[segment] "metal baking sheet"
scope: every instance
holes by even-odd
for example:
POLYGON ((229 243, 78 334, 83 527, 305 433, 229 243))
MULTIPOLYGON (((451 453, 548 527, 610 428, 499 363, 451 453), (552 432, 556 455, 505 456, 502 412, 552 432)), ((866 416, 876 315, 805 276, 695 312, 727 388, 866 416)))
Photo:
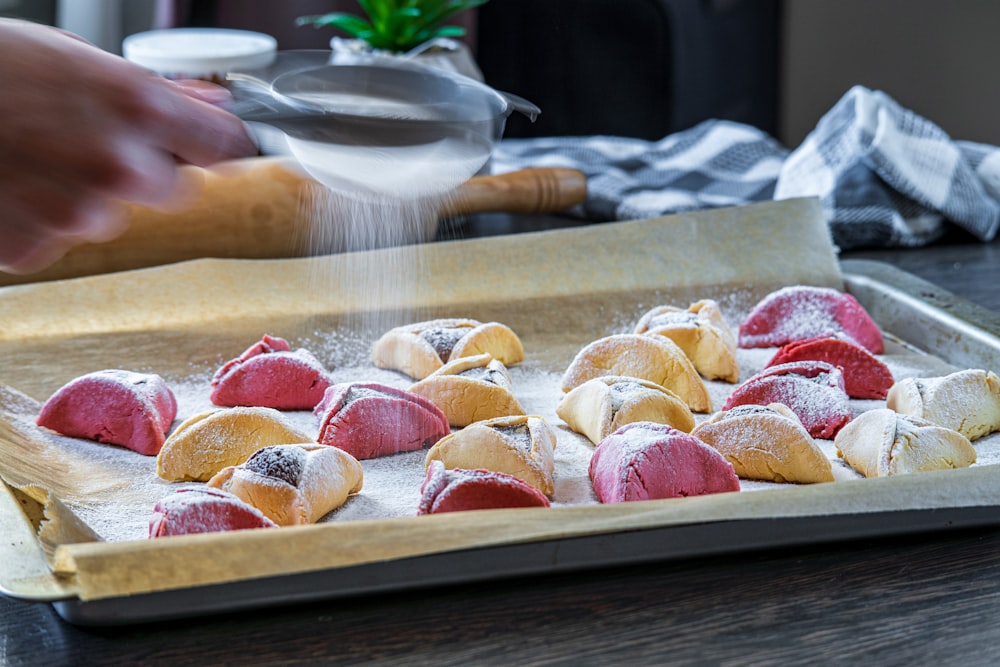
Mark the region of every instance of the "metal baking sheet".
MULTIPOLYGON (((48 586, 10 586, 2 592, 12 597, 52 603, 67 622, 92 625, 130 623, 409 588, 663 560, 789 545, 1000 524, 1000 470, 994 465, 967 469, 852 482, 849 494, 838 484, 799 486, 753 494, 753 502, 736 494, 610 506, 562 507, 545 510, 493 510, 476 514, 474 523, 442 515, 421 518, 419 525, 423 541, 432 545, 422 550, 404 546, 367 559, 245 576, 208 578, 204 581, 117 594, 85 595, 46 569, 35 534, 38 508, 0 485, 0 527, 8 538, 0 546, 5 582, 48 581, 48 586), (463 548, 445 546, 455 525, 475 533, 463 548)), ((1000 317, 887 265, 870 262, 845 262, 835 274, 869 311, 885 331, 956 366, 996 368, 1000 355, 1000 317)), ((519 239, 489 245, 533 266, 544 258, 553 285, 573 282, 556 279, 581 269, 572 265, 578 251, 592 249, 597 240, 613 268, 646 252, 648 265, 662 265, 662 241, 673 242, 686 227, 643 224, 615 228, 613 237, 599 233, 565 254, 565 265, 553 261, 547 247, 526 258, 534 250, 519 239), (649 233, 663 234, 656 244, 648 241, 649 233), (641 243, 627 237, 634 231, 641 243)), ((143 556, 153 549, 197 557, 213 538, 224 544, 239 542, 243 560, 255 551, 245 546, 273 538, 264 531, 259 535, 204 535, 145 543, 73 545, 75 558, 99 556, 104 576, 116 582, 144 565, 143 556)), ((776 233, 773 206, 749 210, 753 230, 771 230, 754 246, 764 254, 762 280, 789 280, 789 266, 778 266, 787 252, 771 242, 787 235, 776 233)), ((349 551, 356 545, 328 542, 346 535, 362 536, 365 525, 344 534, 342 524, 287 529, 283 536, 316 538, 311 543, 349 551)), ((470 295, 452 281, 432 286, 434 300, 446 296, 451 304, 465 304, 470 295)), ((634 271, 615 277, 638 290, 665 278, 660 272, 646 282, 634 271)), ((707 239, 706 247, 718 247, 717 236, 692 226, 689 242, 707 239)), ((388 534, 414 518, 380 521, 379 531, 388 534)), ((51 363, 42 344, 30 353, 43 371, 51 363)), ((576 232, 550 239, 562 247, 586 235, 576 232)), ((802 206, 783 204, 790 217, 801 217, 802 206)), ((574 290, 605 288, 599 277, 574 290)), ((521 297, 531 281, 506 287, 521 297)), ((692 275, 690 265, 671 267, 682 278, 692 275)), ((132 341, 131 321, 116 322, 132 341)), ((715 223, 721 231, 733 222, 721 217, 715 223)), ((87 296, 79 286, 67 284, 63 288, 87 296)), ((143 286, 146 275, 127 278, 143 286)), ((573 292, 551 298, 574 300, 573 292)), ((143 349, 130 352, 141 359, 143 349)), ((731 248, 717 250, 727 256, 731 248)))
POLYGON ((466 550, 337 569, 146 594, 84 602, 73 599, 52 602, 59 616, 73 624, 93 626, 148 622, 361 595, 426 588, 529 575, 549 574, 827 542, 989 526, 999 523, 996 506, 915 510, 687 524, 658 529, 614 533, 466 550))
MULTIPOLYGON (((85 601, 72 597, 49 601, 63 619, 79 625, 113 625, 233 611, 258 607, 517 576, 569 571, 779 547, 919 532, 951 530, 1000 524, 1000 497, 991 505, 949 507, 945 501, 933 508, 916 510, 901 508, 854 513, 687 523, 642 530, 623 531, 455 551, 341 568, 113 598, 85 601)), ((907 344, 935 353, 946 361, 962 366, 995 367, 1000 357, 1000 319, 995 314, 956 297, 927 282, 879 262, 851 261, 843 263, 845 284, 887 332, 905 331, 907 344)), ((807 495, 822 492, 823 485, 789 490, 807 495)), ((907 482, 903 478, 865 482, 907 482)), ((953 471, 939 473, 943 479, 953 471)))

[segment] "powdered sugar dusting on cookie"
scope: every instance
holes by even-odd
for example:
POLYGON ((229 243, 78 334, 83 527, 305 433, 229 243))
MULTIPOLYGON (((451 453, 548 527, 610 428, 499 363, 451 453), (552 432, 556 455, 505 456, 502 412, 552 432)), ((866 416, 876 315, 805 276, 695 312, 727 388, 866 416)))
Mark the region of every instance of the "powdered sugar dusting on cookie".
POLYGON ((658 314, 650 318, 647 324, 648 330, 674 325, 687 325, 694 326, 697 321, 697 314, 686 311, 671 311, 658 314))
MULTIPOLYGON (((155 460, 115 447, 42 433, 37 438, 60 452, 59 461, 67 467, 102 471, 107 474, 83 481, 76 496, 68 496, 67 504, 105 538, 111 540, 144 539, 154 503, 177 487, 155 477, 155 460)), ((524 342, 528 360, 509 369, 513 393, 527 413, 545 417, 556 437, 553 506, 597 503, 587 471, 594 447, 585 437, 573 432, 554 414, 561 397, 560 377, 571 358, 541 363, 530 338, 524 342)), ((425 477, 424 450, 363 461, 364 489, 322 520, 335 521, 413 516, 419 504, 421 485, 425 477)), ((370 346, 381 330, 356 333, 346 331, 318 331, 306 345, 324 363, 330 366, 336 382, 376 382, 405 390, 414 382, 399 372, 375 368, 369 360, 370 346)), ((218 364, 203 363, 181 377, 166 378, 179 403, 176 425, 189 416, 213 407, 208 399, 211 377, 218 364)), ((897 378, 945 375, 952 368, 940 361, 894 344, 883 358, 897 378)), ((736 353, 743 381, 760 371, 774 355, 776 348, 741 349, 736 353)), ((994 434, 975 442, 979 465, 1000 464, 1000 434, 994 434)), ((309 410, 282 412, 292 425, 312 437, 317 434, 317 419, 309 410)), ((832 463, 837 477, 858 477, 839 460, 831 440, 815 441, 832 463)), ((734 387, 724 382, 706 382, 714 406, 722 406, 734 387)), ((744 492, 786 487, 780 483, 741 481, 744 492)), ((609 331, 627 332, 635 318, 633 313, 609 324, 609 331)), ((849 401, 853 413, 885 406, 883 401, 849 401)), ((25 414, 18 420, 19 428, 41 432, 33 425, 34 414, 25 414)), ((708 420, 708 415, 695 415, 698 421, 708 420)))
POLYGON ((624 458, 634 459, 661 440, 668 436, 666 429, 650 428, 641 423, 637 424, 634 423, 614 433, 608 438, 614 438, 624 458))
POLYGON ((38 423, 63 434, 124 446, 142 453, 155 455, 176 413, 177 405, 174 394, 159 375, 109 369, 86 374, 67 383, 45 402, 39 414, 38 423))
POLYGON ((277 526, 258 510, 230 494, 216 489, 204 487, 182 487, 165 496, 155 505, 149 527, 149 537, 160 537, 170 535, 193 534, 257 528, 272 528, 277 526))
POLYGON ((860 305, 851 296, 831 288, 804 286, 793 286, 783 288, 769 294, 756 305, 739 328, 739 346, 744 347, 772 347, 820 336, 842 336, 867 348, 874 353, 882 353, 882 338, 878 328, 860 305))
POLYGON ((695 437, 664 425, 642 422, 637 422, 623 427, 603 440, 598 446, 590 466, 590 473, 598 496, 604 503, 707 494, 739 490, 739 483, 732 466, 717 451, 695 437))
POLYGON ((730 409, 738 405, 779 403, 787 406, 795 413, 812 436, 822 438, 832 438, 840 428, 850 420, 853 415, 849 400, 844 392, 840 389, 813 382, 800 376, 787 375, 764 377, 750 381, 736 390, 725 405, 723 409, 730 409))
POLYGON ((445 470, 441 461, 432 461, 428 469, 428 476, 421 489, 420 514, 425 514, 450 511, 512 507, 549 506, 547 498, 528 484, 509 474, 481 469, 468 470, 464 469, 445 470))

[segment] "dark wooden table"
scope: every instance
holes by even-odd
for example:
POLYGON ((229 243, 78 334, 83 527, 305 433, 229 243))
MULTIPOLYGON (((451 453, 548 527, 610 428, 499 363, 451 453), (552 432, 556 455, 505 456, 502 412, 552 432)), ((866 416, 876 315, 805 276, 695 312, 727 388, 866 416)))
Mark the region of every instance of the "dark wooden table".
MULTIPOLYGON (((520 579, 268 609, 216 617, 110 629, 83 629, 63 622, 49 606, 0 598, 0 665, 190 664, 273 665, 316 664, 540 665, 545 664, 649 664, 766 665, 771 664, 1000 665, 1000 529, 977 529, 804 547, 520 579)), ((940 244, 924 249, 844 253, 844 257, 874 259, 894 264, 981 305, 1000 312, 1000 247, 952 234, 940 244)), ((493 219, 466 225, 461 234, 480 235, 535 228, 540 224, 493 219)), ((556 220, 549 227, 574 224, 556 220)))

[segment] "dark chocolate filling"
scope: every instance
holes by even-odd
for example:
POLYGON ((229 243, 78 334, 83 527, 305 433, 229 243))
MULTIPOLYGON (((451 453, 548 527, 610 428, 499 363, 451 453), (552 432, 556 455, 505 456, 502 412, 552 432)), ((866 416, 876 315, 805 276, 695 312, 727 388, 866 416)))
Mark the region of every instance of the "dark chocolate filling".
POLYGON ((447 328, 442 327, 427 329, 420 332, 420 336, 429 343, 434 349, 443 363, 447 363, 455 346, 471 330, 467 327, 457 328, 447 328))
POLYGON ((306 451, 298 447, 282 447, 266 447, 254 453, 244 464, 245 469, 267 476, 282 480, 293 486, 298 486, 305 463, 306 451))
POLYGON ((494 368, 486 366, 467 369, 457 374, 462 376, 491 383, 502 387, 505 383, 502 372, 494 368))
POLYGON ((612 419, 621 408, 625 401, 636 393, 642 391, 647 388, 636 382, 619 382, 609 386, 610 391, 611 409, 611 413, 612 419))

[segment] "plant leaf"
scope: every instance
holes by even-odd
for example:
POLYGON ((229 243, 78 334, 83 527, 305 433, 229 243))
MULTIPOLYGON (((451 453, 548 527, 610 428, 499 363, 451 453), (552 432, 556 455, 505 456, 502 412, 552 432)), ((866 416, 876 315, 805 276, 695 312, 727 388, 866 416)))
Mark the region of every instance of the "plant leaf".
POLYGON ((314 16, 303 16, 296 20, 297 25, 333 26, 356 38, 365 40, 374 48, 400 52, 405 52, 436 37, 459 37, 465 34, 465 30, 458 26, 446 26, 441 23, 458 13, 484 4, 489 0, 356 0, 368 20, 343 12, 314 16))
POLYGON ((368 16, 373 26, 379 29, 384 25, 396 4, 395 0, 356 0, 363 12, 368 16))
POLYGON ((466 30, 459 26, 442 26, 433 31, 433 37, 460 37, 466 35, 466 30))

